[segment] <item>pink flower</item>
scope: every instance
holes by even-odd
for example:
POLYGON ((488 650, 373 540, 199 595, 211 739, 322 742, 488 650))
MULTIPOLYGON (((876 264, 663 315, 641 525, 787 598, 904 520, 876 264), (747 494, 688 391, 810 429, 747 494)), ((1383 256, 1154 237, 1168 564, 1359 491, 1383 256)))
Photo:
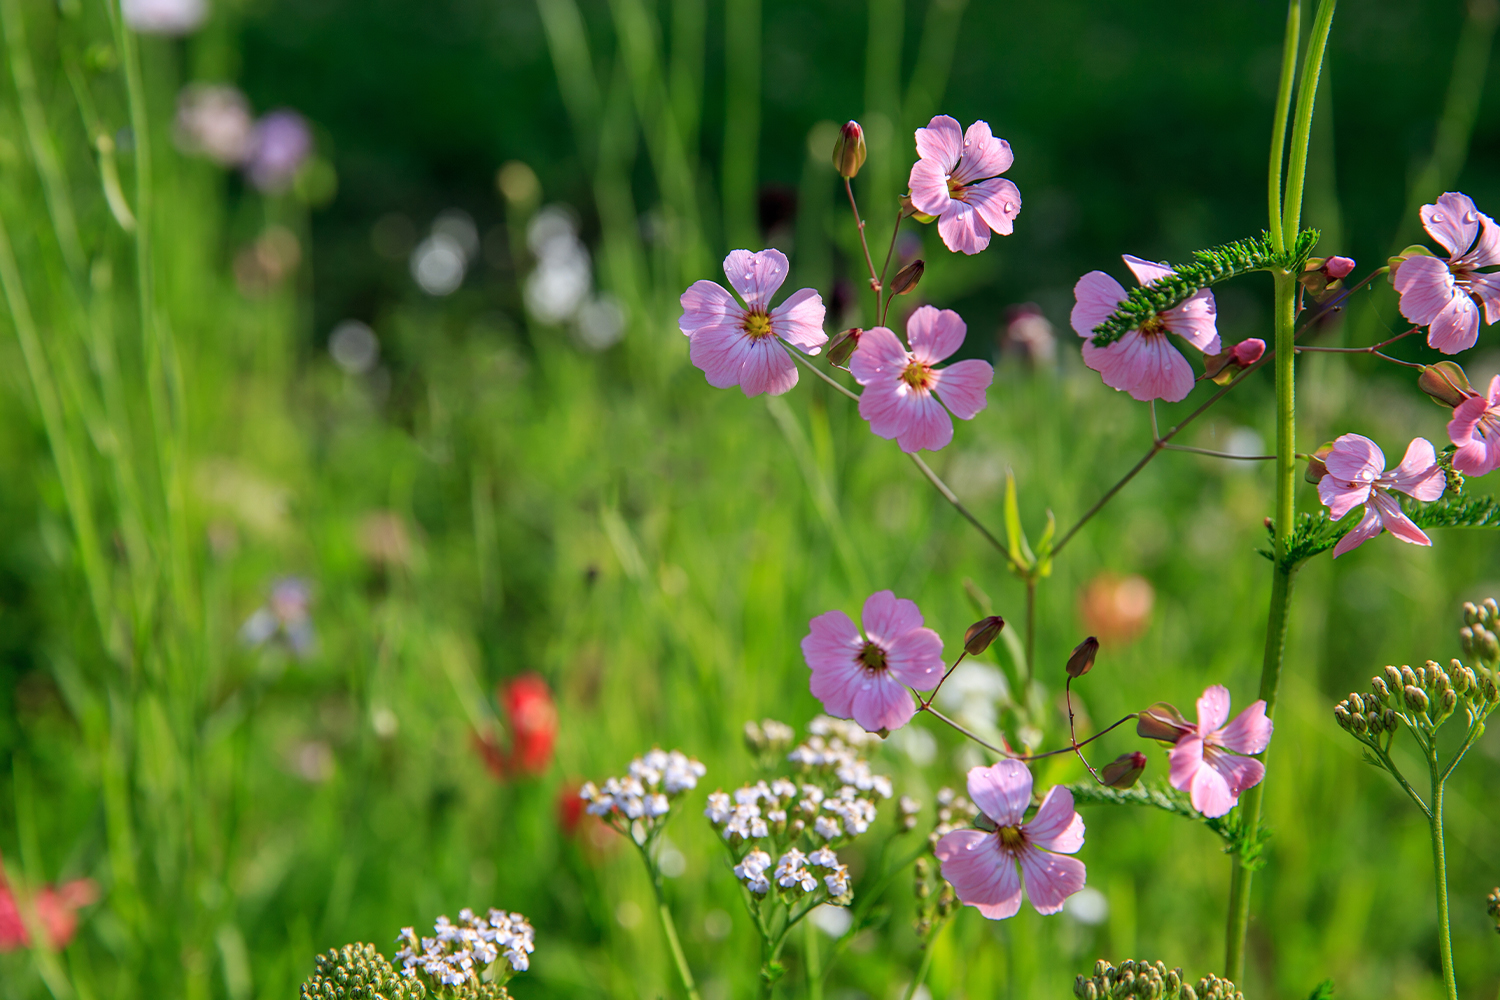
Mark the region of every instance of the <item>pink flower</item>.
POLYGON ((799 290, 772 310, 769 302, 788 274, 788 260, 779 250, 769 249, 756 253, 745 250, 732 250, 722 264, 726 277, 745 302, 744 307, 719 284, 699 279, 680 297, 683 313, 678 327, 690 339, 690 360, 704 372, 710 385, 721 388, 739 385, 747 397, 764 393, 783 394, 798 383, 797 366, 778 343, 783 340, 805 351, 823 345, 828 339, 822 328, 825 311, 820 295, 810 287, 799 290))
POLYGON ((991 232, 1009 236, 1022 201, 1014 183, 998 176, 1009 168, 1014 159, 1008 142, 993 136, 989 124, 978 120, 964 133, 954 118, 944 115, 932 118, 927 127, 916 129, 915 136, 919 159, 910 171, 909 182, 912 203, 920 213, 938 217, 938 229, 949 250, 973 255, 987 248, 991 232))
POLYGON ((1336 439, 1325 462, 1328 472, 1318 483, 1319 495, 1334 520, 1340 520, 1354 507, 1364 504, 1367 512, 1360 524, 1343 536, 1334 549, 1335 558, 1355 548, 1387 529, 1401 540, 1430 547, 1431 539, 1408 518, 1389 491, 1394 489, 1424 501, 1438 500, 1446 488, 1446 476, 1436 460, 1433 444, 1420 437, 1412 440, 1400 465, 1387 473, 1384 454, 1372 440, 1356 434, 1346 434, 1336 439))
POLYGON ((1022 897, 1022 876, 1026 893, 1035 909, 1043 915, 1059 912, 1066 898, 1084 887, 1086 872, 1083 862, 1066 856, 1077 852, 1084 843, 1084 822, 1075 810, 1071 793, 1062 786, 1053 786, 1030 822, 1021 822, 1031 801, 1033 777, 1023 762, 1003 760, 992 766, 971 768, 967 781, 970 798, 994 824, 993 831, 974 829, 957 830, 944 835, 935 847, 943 877, 952 884, 959 899, 991 919, 1005 919, 1018 913, 1022 897))
POLYGON ((1500 375, 1492 379, 1487 397, 1472 394, 1454 409, 1453 418, 1448 425, 1450 440, 1458 447, 1453 457, 1454 468, 1465 475, 1484 475, 1500 467, 1500 375))
MULTIPOLYGON (((1082 347, 1086 366, 1100 372, 1105 385, 1130 393, 1135 400, 1161 399, 1172 402, 1185 398, 1194 386, 1193 368, 1166 336, 1173 332, 1207 354, 1219 353, 1220 341, 1216 329, 1216 306, 1212 293, 1203 288, 1181 304, 1148 320, 1144 325, 1105 347, 1096 347, 1092 342, 1094 328, 1109 318, 1127 296, 1125 289, 1112 277, 1099 270, 1084 275, 1075 286, 1076 304, 1070 317, 1075 331, 1089 342, 1082 347)), ((1174 273, 1170 267, 1126 255, 1122 258, 1143 286, 1174 273)))
POLYGON ((1399 311, 1414 324, 1429 326, 1428 344, 1446 354, 1455 354, 1476 344, 1480 324, 1478 302, 1483 302, 1487 324, 1500 320, 1500 274, 1477 274, 1479 268, 1500 264, 1500 229, 1490 217, 1478 212, 1472 200, 1465 194, 1451 192, 1441 195, 1436 204, 1423 206, 1420 213, 1426 232, 1450 252, 1449 260, 1418 254, 1404 259, 1391 277, 1400 296, 1399 311))
POLYGON ((985 392, 994 378, 991 364, 978 360, 963 360, 939 370, 932 366, 957 351, 965 339, 966 325, 956 312, 924 305, 913 312, 906 325, 909 352, 891 330, 880 326, 862 333, 848 370, 864 388, 858 410, 879 437, 896 439, 902 451, 939 450, 951 441, 954 429, 948 412, 967 421, 986 407, 985 392))
POLYGON ((934 630, 923 626, 924 619, 914 602, 897 598, 888 589, 869 596, 861 612, 866 638, 843 611, 832 610, 810 620, 810 632, 800 643, 811 672, 811 693, 821 701, 830 716, 853 719, 868 731, 893 730, 905 725, 915 713, 915 704, 908 687, 927 687, 943 673, 942 640, 934 630))
POLYGON ((1264 353, 1266 345, 1264 341, 1258 338, 1250 338, 1236 343, 1231 350, 1233 359, 1236 364, 1247 367, 1260 360, 1264 353))
POLYGON ((1197 702, 1198 724, 1190 725, 1169 705, 1157 705, 1148 713, 1154 722, 1161 724, 1161 730, 1148 732, 1142 725, 1142 735, 1176 735, 1175 745, 1169 754, 1171 785, 1177 789, 1190 792, 1193 807, 1205 816, 1212 818, 1226 815, 1237 803, 1239 794, 1263 780, 1265 768, 1261 761, 1238 755, 1262 753, 1266 748, 1273 732, 1273 723, 1265 716, 1266 702, 1258 700, 1245 709, 1229 725, 1230 696, 1226 687, 1215 685, 1207 689, 1197 702))
POLYGON ((1335 256, 1327 259, 1323 267, 1324 271, 1330 279, 1339 280, 1350 274, 1356 265, 1355 260, 1345 257, 1335 256))

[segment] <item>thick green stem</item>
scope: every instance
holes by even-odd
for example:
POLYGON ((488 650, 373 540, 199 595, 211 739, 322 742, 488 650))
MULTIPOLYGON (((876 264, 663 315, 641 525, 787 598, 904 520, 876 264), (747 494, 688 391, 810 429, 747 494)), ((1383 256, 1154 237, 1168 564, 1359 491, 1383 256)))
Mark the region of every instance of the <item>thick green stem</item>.
POLYGON ((1451 1000, 1457 1000, 1456 979, 1453 966, 1443 825, 1443 803, 1445 776, 1440 774, 1435 746, 1428 748, 1431 795, 1430 825, 1433 854, 1440 952, 1446 995, 1451 1000))

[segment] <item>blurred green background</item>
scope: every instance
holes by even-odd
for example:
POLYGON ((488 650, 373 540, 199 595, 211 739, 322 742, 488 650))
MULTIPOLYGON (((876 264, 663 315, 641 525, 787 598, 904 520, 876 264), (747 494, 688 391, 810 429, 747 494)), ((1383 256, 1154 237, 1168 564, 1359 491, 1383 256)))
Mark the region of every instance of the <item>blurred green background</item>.
MULTIPOLYGON (((830 305, 829 327, 868 323, 852 226, 827 157, 836 122, 859 118, 872 153, 855 186, 881 251, 913 156, 911 130, 938 112, 987 121, 1013 145, 1024 206, 1014 234, 972 259, 947 253, 933 228, 909 227, 896 253, 929 261, 917 300, 958 309, 970 325, 965 354, 997 360, 989 407, 932 461, 982 519, 997 525, 1005 470, 1014 469, 1033 538, 1050 510, 1068 526, 1150 444, 1149 413, 1082 368, 1067 321, 1076 276, 1095 267, 1123 276, 1120 252, 1173 260, 1264 227, 1266 148, 1285 10, 1272 2, 1049 3, 477 0, 224 2, 191 38, 140 38, 136 119, 127 95, 132 46, 95 0, 2 0, 8 70, 0 84, 0 269, 9 308, 0 342, 0 849, 15 886, 93 878, 101 892, 67 949, 0 953, 0 997, 292 997, 320 948, 393 936, 464 906, 520 909, 538 928, 535 965, 511 987, 517 998, 677 996, 640 867, 626 849, 564 830, 559 805, 578 780, 603 778, 655 743, 704 760, 709 790, 754 777, 740 724, 769 715, 800 725, 816 713, 798 646, 809 617, 887 587, 916 600, 954 651, 980 591, 1012 622, 1023 618, 1021 584, 844 399, 810 378, 779 402, 711 389, 687 362, 676 297, 734 247, 778 245, 830 305), (270 197, 173 144, 177 93, 191 81, 236 83, 258 113, 291 106, 313 123, 318 161, 291 191, 270 197), (496 686, 529 671, 549 682, 560 714, 555 762, 542 774, 495 779, 474 735, 508 740, 496 686), (316 647, 300 658, 280 640, 251 648, 237 633, 285 576, 307 580, 316 647), (1057 335, 1055 366, 1001 349, 1008 307, 1036 302, 1057 335), (110 214, 99 170, 115 162, 130 204, 149 148, 145 244, 110 214), (467 247, 456 288, 434 296, 413 275, 435 232, 467 247), (551 266, 574 291, 565 313, 538 277, 551 266)), ((1427 835, 1421 818, 1333 724, 1330 706, 1384 665, 1456 656, 1460 601, 1500 595, 1499 549, 1489 535, 1445 531, 1428 551, 1383 540, 1301 574, 1268 787, 1269 865, 1257 878, 1249 982, 1254 997, 1302 997, 1329 975, 1344 996, 1435 997, 1440 991, 1427 835)), ((1078 694, 1100 724, 1162 698, 1186 706, 1211 682, 1247 703, 1258 678, 1269 567, 1258 555, 1271 480, 1258 466, 1167 454, 1080 534, 1040 593, 1038 671, 1055 696, 1066 652, 1100 620, 1081 595, 1100 574, 1142 575, 1155 597, 1138 635, 1122 630, 1078 694)), ((1371 0, 1339 9, 1315 127, 1306 220, 1364 271, 1419 235, 1414 206, 1452 188, 1500 211, 1500 81, 1488 74, 1495 5, 1371 0)), ((1219 968, 1228 862, 1210 832, 1166 815, 1091 809, 1084 857, 1102 909, 992 924, 969 910, 937 940, 931 997, 1062 997, 1099 956, 1161 958, 1196 975, 1219 968)), ((1496 994, 1500 957, 1483 897, 1500 879, 1498 741, 1492 733, 1450 785, 1450 872, 1459 981, 1466 997, 1496 994)), ((701 809, 701 789, 668 831, 686 866, 667 886, 706 1000, 753 996, 757 945, 701 809)), ((1397 455, 1415 433, 1443 442, 1446 419, 1396 367, 1320 356, 1301 364, 1299 448, 1357 429, 1397 455)), ((919 963, 905 880, 883 897, 884 927, 855 939, 828 977, 828 998, 897 998, 919 963)), ((923 736, 889 740, 877 765, 926 804, 981 757, 922 719, 923 736)), ((1272 437, 1269 376, 1239 390, 1184 436, 1189 444, 1257 450, 1272 437)), ((1225 340, 1269 335, 1269 282, 1254 276, 1216 290, 1225 340)), ((1379 281, 1325 337, 1359 345, 1398 329, 1392 291, 1379 281)), ((1488 330, 1465 364, 1476 383, 1500 370, 1500 341, 1488 330)), ((1076 760, 1039 767, 1039 784, 1082 777, 1076 760)), ((1124 729, 1102 741, 1099 761, 1138 745, 1124 729)), ((991 691, 963 709, 1014 720, 991 691)), ((786 995, 806 995, 794 940, 786 995)), ((868 867, 880 830, 852 852, 868 867)), ((1200 397, 1159 413, 1169 426, 1200 397)))

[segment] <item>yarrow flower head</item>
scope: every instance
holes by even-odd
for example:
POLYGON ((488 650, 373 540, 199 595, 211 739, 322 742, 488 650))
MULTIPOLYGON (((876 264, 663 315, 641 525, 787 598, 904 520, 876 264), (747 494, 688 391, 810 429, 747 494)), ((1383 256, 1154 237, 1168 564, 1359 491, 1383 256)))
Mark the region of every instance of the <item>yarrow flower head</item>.
POLYGON ((1358 434, 1346 434, 1336 439, 1325 461, 1327 473, 1318 483, 1319 495, 1334 520, 1340 520, 1355 507, 1365 504, 1365 515, 1359 524, 1340 539, 1332 552, 1335 558, 1386 531, 1407 542, 1430 547, 1432 541, 1404 512, 1390 491, 1395 490, 1427 502, 1439 499, 1446 488, 1446 478, 1431 443, 1420 437, 1411 441, 1400 465, 1392 470, 1386 471, 1384 454, 1374 442, 1358 434))
POLYGON ((1465 475, 1484 475, 1500 467, 1500 374, 1492 379, 1486 396, 1471 393, 1453 409, 1453 417, 1447 428, 1450 439, 1457 449, 1453 456, 1453 467, 1465 475))
POLYGON ((1424 252, 1412 253, 1392 265, 1391 280, 1400 295, 1400 313, 1414 324, 1428 326, 1428 344, 1445 354, 1456 354, 1475 345, 1480 325, 1479 304, 1483 303, 1485 323, 1500 321, 1500 273, 1483 273, 1479 269, 1500 264, 1500 230, 1492 218, 1477 211, 1472 199, 1462 193, 1450 192, 1441 195, 1435 204, 1422 206, 1420 216, 1428 234, 1450 252, 1447 261, 1424 252))
POLYGON ((702 763, 676 750, 668 751, 655 748, 630 762, 626 777, 608 777, 601 789, 592 782, 585 782, 578 795, 587 803, 586 810, 624 833, 633 823, 640 822, 647 838, 664 822, 674 800, 684 792, 693 789, 707 770, 702 763))
POLYGON ((1084 821, 1075 811, 1071 793, 1062 786, 1053 786, 1030 821, 1023 820, 1031 801, 1033 778, 1025 764, 1015 760, 1003 760, 991 767, 975 767, 968 772, 968 793, 991 824, 983 829, 957 829, 941 837, 936 847, 943 877, 952 885, 959 899, 991 919, 1005 919, 1019 912, 1024 877, 1025 894, 1040 914, 1058 913, 1067 897, 1085 887, 1085 864, 1071 856, 1084 845, 1084 821))
MULTIPOLYGON (((1181 304, 1159 314, 1104 348, 1093 345, 1094 329, 1112 315, 1128 294, 1118 281, 1102 271, 1093 271, 1080 278, 1075 287, 1076 303, 1070 318, 1075 331, 1087 341, 1082 349, 1086 366, 1100 373, 1105 384, 1117 390, 1128 391, 1134 400, 1180 401, 1190 393, 1195 382, 1192 366, 1168 340, 1168 333, 1177 335, 1207 355, 1218 354, 1221 344, 1216 328, 1216 305, 1211 291, 1202 288, 1181 304)), ((1175 272, 1169 266, 1126 255, 1122 258, 1142 285, 1149 285, 1175 272)))
POLYGON ((989 124, 983 121, 976 122, 965 132, 953 117, 942 115, 932 118, 927 127, 916 129, 915 136, 919 159, 910 171, 909 184, 912 204, 920 213, 937 217, 939 233, 949 250, 973 255, 987 248, 992 232, 1009 236, 1022 204, 1016 184, 999 176, 1011 167, 1014 158, 1008 142, 993 135, 989 124))
POLYGON ((845 613, 834 609, 810 620, 810 632, 800 643, 812 675, 810 688, 829 714, 853 720, 870 732, 898 729, 909 721, 917 708, 908 687, 928 687, 943 671, 942 640, 934 630, 923 627, 924 618, 913 601, 897 598, 888 590, 872 594, 865 603, 862 614, 865 636, 845 613))
MULTIPOLYGON (((434 924, 434 936, 418 938, 412 927, 403 928, 396 940, 401 946, 394 957, 406 978, 421 981, 430 988, 500 986, 515 974, 527 970, 534 947, 534 930, 522 914, 492 909, 482 918, 468 909, 463 909, 456 924, 441 915, 434 924), (503 958, 503 963, 492 969, 503 958)), ((505 996, 502 990, 494 995, 505 996)))
POLYGON ((784 254, 774 248, 755 253, 747 250, 732 250, 722 263, 726 278, 743 300, 743 305, 721 286, 708 280, 697 280, 680 298, 683 314, 679 322, 680 331, 689 338, 691 362, 704 372, 709 384, 719 389, 739 385, 746 396, 785 393, 798 383, 797 366, 780 344, 785 342, 805 352, 821 346, 828 340, 823 328, 825 310, 820 295, 810 287, 799 290, 773 309, 769 301, 785 280, 790 266, 784 254))
POLYGON ((1138 732, 1143 737, 1174 742, 1169 754, 1171 786, 1190 793, 1193 807, 1205 816, 1213 818, 1225 815, 1237 804, 1240 793, 1262 781, 1265 769, 1261 761, 1242 755, 1259 754, 1267 748, 1274 726, 1265 714, 1266 702, 1258 699, 1229 723, 1230 695, 1226 687, 1217 685, 1207 688, 1197 702, 1197 724, 1189 723, 1174 706, 1161 702, 1139 715, 1138 732))
POLYGON ((942 449, 952 440, 953 427, 949 412, 963 420, 971 419, 987 405, 985 393, 994 378, 991 364, 977 359, 964 360, 940 369, 933 367, 963 346, 967 327, 956 312, 924 305, 913 312, 906 325, 909 351, 889 328, 877 327, 864 332, 848 368, 865 390, 860 397, 859 410, 877 436, 896 440, 904 452, 942 449))

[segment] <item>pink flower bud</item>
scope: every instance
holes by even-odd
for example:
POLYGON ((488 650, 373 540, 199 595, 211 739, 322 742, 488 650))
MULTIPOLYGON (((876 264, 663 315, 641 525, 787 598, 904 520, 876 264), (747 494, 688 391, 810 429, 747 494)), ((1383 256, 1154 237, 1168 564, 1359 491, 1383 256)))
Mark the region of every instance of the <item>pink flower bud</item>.
POLYGON ((1345 257, 1335 256, 1327 259, 1323 267, 1326 274, 1332 279, 1342 279, 1352 272, 1355 266, 1355 260, 1345 257))
POLYGON ((1194 728, 1185 718, 1176 707, 1164 702, 1158 702, 1149 709, 1139 713, 1137 731, 1141 737, 1175 743, 1184 731, 1190 731, 1194 728))
POLYGON ((1418 386, 1433 399, 1440 404, 1449 407, 1457 407, 1467 399, 1476 395, 1471 386, 1462 368, 1453 361, 1442 361, 1424 368, 1418 378, 1418 386))
POLYGON ((1258 361, 1264 354, 1266 345, 1263 340, 1256 338, 1249 338, 1238 343, 1232 349, 1233 358, 1236 363, 1242 366, 1248 366, 1258 361))
POLYGON ((851 179, 856 176, 866 159, 867 151, 861 126, 857 122, 850 120, 842 127, 833 154, 833 164, 841 176, 847 179, 851 179))
POLYGON ((1120 789, 1128 789, 1134 785, 1146 768, 1148 760, 1145 754, 1139 751, 1135 751, 1122 755, 1101 769, 1101 778, 1107 786, 1120 789))

